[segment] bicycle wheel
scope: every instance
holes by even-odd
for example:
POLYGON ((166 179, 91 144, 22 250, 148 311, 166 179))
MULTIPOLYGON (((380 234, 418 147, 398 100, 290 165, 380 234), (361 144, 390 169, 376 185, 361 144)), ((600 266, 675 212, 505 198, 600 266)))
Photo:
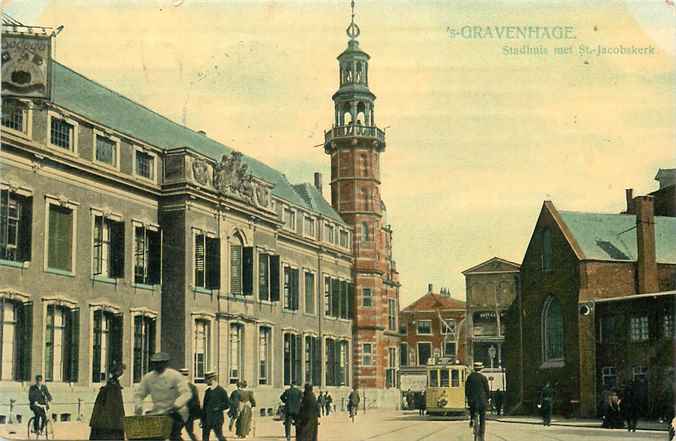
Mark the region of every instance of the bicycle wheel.
POLYGON ((31 417, 28 421, 27 428, 27 435, 26 439, 33 440, 37 439, 38 435, 33 429, 33 425, 34 423, 35 417, 31 417))
POLYGON ((43 432, 45 439, 52 440, 54 439, 54 425, 52 421, 53 420, 47 419, 43 432))

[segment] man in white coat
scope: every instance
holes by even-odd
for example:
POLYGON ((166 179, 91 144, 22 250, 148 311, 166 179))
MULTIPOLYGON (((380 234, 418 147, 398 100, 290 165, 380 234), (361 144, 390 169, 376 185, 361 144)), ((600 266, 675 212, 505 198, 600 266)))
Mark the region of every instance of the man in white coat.
POLYGON ((143 376, 135 395, 135 415, 143 415, 143 400, 150 394, 154 406, 147 414, 152 415, 167 415, 172 417, 174 421, 172 428, 171 440, 181 440, 180 434, 182 427, 189 415, 187 404, 192 394, 185 377, 175 370, 167 366, 170 360, 169 355, 163 351, 152 355, 150 359, 152 370, 143 376))

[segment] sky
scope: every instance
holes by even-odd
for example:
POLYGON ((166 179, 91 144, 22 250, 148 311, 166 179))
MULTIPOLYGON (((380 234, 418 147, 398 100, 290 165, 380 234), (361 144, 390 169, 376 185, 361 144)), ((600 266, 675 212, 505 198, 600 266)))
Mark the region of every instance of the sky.
MULTIPOLYGON (((461 272, 494 256, 521 263, 543 200, 552 200, 558 209, 617 213, 624 208, 624 188, 643 194, 658 188, 654 178, 659 168, 676 168, 676 100, 674 78, 675 11, 669 0, 573 1, 451 1, 357 0, 356 20, 361 29, 360 46, 371 55, 369 83, 376 96, 376 124, 387 131, 387 149, 381 156, 381 195, 388 208, 388 220, 394 231, 394 255, 400 272, 402 308, 426 293, 428 283, 449 288, 454 298, 465 298, 465 283, 461 272), (569 27, 572 38, 513 40, 474 34, 451 35, 453 30, 466 31, 468 26, 493 29, 511 26, 569 27), (619 47, 648 47, 646 54, 597 54, 583 51, 582 47, 596 50, 599 45, 615 50, 619 47), (526 49, 524 55, 508 55, 505 47, 526 49), (547 54, 533 55, 532 51, 545 47, 547 54), (555 54, 555 48, 570 49, 571 53, 555 54)), ((169 117, 283 171, 291 182, 311 182, 314 171, 322 172, 328 201, 329 159, 317 145, 333 121, 331 96, 338 88, 337 56, 346 46, 350 10, 348 0, 231 1, 159 0, 153 1, 1 0, 6 11, 25 24, 65 27, 55 40, 55 57, 67 66, 169 117)))

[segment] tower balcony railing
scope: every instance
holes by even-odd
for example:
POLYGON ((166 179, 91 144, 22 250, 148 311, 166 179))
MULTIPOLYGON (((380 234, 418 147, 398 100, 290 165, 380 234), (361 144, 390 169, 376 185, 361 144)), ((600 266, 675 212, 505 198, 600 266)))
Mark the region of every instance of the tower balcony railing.
POLYGON ((377 127, 373 126, 367 126, 356 124, 351 124, 344 126, 337 126, 325 131, 325 143, 328 143, 335 139, 353 137, 372 138, 384 143, 385 141, 385 132, 377 127))

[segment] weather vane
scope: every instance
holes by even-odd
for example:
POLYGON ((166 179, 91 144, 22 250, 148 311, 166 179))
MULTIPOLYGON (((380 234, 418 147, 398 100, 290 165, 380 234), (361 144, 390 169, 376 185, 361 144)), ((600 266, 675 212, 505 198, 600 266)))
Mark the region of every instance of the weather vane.
POLYGON ((358 26, 355 22, 354 19, 355 15, 354 10, 355 4, 354 0, 352 0, 351 3, 351 22, 346 31, 351 40, 356 40, 356 39, 360 34, 360 30, 358 26))

